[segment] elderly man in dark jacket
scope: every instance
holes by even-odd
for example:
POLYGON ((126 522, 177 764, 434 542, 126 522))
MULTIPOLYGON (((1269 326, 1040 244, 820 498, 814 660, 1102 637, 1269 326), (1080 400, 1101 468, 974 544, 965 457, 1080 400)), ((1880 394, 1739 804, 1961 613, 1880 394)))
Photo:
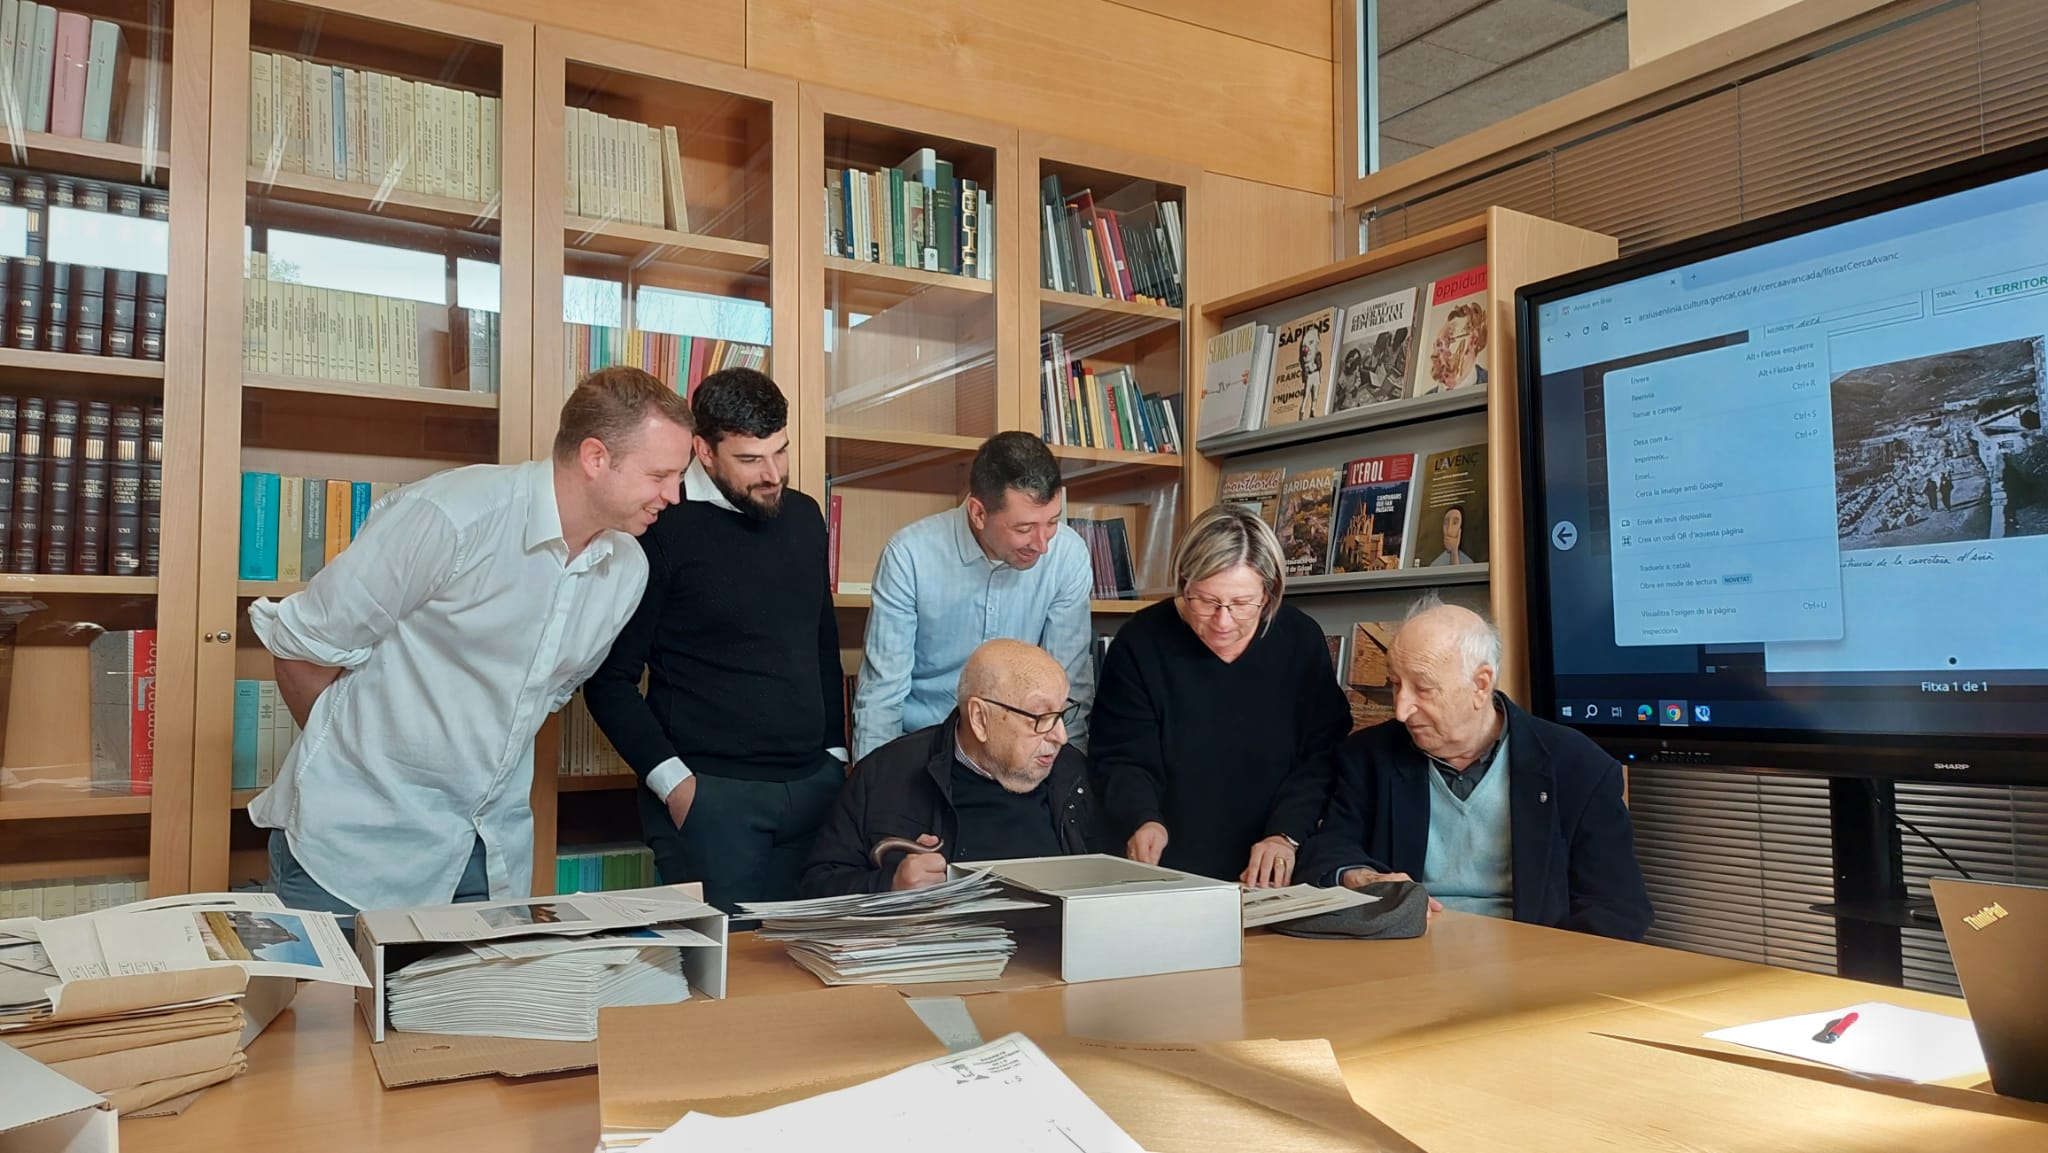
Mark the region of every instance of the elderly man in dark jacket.
POLYGON ((941 723, 894 739, 858 762, 820 832, 800 885, 804 897, 915 888, 944 880, 948 862, 1091 853, 1092 819, 1084 756, 1067 745, 1066 723, 1074 709, 1063 668, 1041 649, 1015 640, 988 641, 973 653, 960 677, 956 710, 941 723), (919 852, 899 846, 875 854, 876 847, 893 838, 919 846, 919 852))
POLYGON ((1334 788, 1322 827, 1301 849, 1295 875, 1315 883, 1356 887, 1387 879, 1417 879, 1444 907, 1628 940, 1641 940, 1654 916, 1636 857, 1620 765, 1582 734, 1526 714, 1494 688, 1501 643, 1491 626, 1470 610, 1427 602, 1398 632, 1387 657, 1397 719, 1350 736, 1335 752, 1334 788))

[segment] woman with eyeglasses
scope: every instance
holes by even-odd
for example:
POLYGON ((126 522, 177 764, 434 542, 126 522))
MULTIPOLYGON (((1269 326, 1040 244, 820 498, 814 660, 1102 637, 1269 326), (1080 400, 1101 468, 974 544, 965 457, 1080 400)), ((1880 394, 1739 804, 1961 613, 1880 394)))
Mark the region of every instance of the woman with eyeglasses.
POLYGON ((1176 597, 1138 612, 1118 631, 1104 663, 1091 718, 1090 760, 1108 841, 1134 860, 1258 886, 1291 884, 1296 850, 1322 818, 1329 786, 1327 753, 1351 730, 1350 710, 1338 687, 1321 627, 1300 610, 1282 604, 1284 572, 1278 538, 1254 510, 1224 504, 1197 517, 1174 555, 1176 597))

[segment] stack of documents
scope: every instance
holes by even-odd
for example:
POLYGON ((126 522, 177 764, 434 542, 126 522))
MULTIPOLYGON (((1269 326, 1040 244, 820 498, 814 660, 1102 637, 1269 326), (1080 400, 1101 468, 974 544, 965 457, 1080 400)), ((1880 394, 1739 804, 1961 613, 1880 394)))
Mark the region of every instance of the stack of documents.
POLYGON ((1242 926, 1247 929, 1294 920, 1377 902, 1378 897, 1343 887, 1320 887, 1305 883, 1278 888, 1244 889, 1242 926))
POLYGON ((680 948, 716 946, 714 941, 690 929, 639 929, 582 936, 541 936, 467 944, 444 950, 393 973, 386 983, 390 1025, 404 1031, 562 1041, 595 1041, 600 1008, 661 1004, 685 1001, 691 993, 681 967, 680 948))
POLYGON ((993 914, 1039 906, 1036 902, 1002 896, 996 881, 983 871, 924 888, 793 901, 742 904, 746 915, 763 919, 758 937, 785 942, 791 958, 828 985, 879 983, 887 984, 992 980, 1000 978, 1017 944, 1009 931, 993 922, 993 914))
POLYGON ((740 1117, 720 1117, 694 1111, 639 1148, 645 1153, 754 1153, 829 1148, 839 1153, 894 1153, 917 1134, 946 1134, 945 1145, 987 1153, 1143 1153, 1142 1149, 1030 1040, 1015 1033, 979 1048, 938 1058, 864 1084, 740 1117))
POLYGON ((53 921, 28 918, 0 922, 0 1040, 105 1097, 123 1113, 134 1112, 232 1077, 243 1069, 244 1014, 239 1003, 251 977, 285 977, 359 986, 368 984, 331 914, 288 910, 270 894, 204 894, 163 898, 53 921))

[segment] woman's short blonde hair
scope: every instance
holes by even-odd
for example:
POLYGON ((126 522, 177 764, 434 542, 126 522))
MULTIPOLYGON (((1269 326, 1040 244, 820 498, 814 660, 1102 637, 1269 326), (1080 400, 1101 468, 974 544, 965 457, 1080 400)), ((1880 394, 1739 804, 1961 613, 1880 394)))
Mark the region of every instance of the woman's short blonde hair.
POLYGON ((1265 603, 1261 615, 1262 626, 1269 624, 1278 610, 1284 591, 1284 566, 1279 542, 1273 529, 1254 511, 1242 505, 1220 504, 1196 516, 1174 554, 1174 572, 1177 595, 1183 595, 1191 584, 1245 564, 1259 576, 1264 586, 1265 603))

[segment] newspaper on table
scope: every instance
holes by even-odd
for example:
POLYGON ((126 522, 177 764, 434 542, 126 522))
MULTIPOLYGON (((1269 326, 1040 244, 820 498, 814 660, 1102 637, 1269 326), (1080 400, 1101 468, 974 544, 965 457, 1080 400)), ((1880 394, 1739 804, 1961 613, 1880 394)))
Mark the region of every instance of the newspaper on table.
POLYGON ((418 909, 408 913, 415 929, 426 940, 455 942, 538 935, 572 936, 640 927, 662 920, 675 919, 713 910, 688 901, 620 900, 594 894, 580 894, 572 896, 467 903, 418 909))
POLYGON ((1342 887, 1321 887, 1305 884, 1277 888, 1247 889, 1243 892, 1243 927, 1247 929, 1294 920, 1377 902, 1377 896, 1342 887))
POLYGON ((763 918, 759 938, 784 942, 791 958, 828 985, 875 983, 890 984, 990 980, 1000 978, 1017 946, 1011 931, 992 921, 997 913, 1040 907, 1039 902, 1004 895, 995 879, 982 870, 923 888, 792 901, 742 903, 746 915, 763 918))
POLYGON ((1139 1145, 1026 1036, 1015 1032, 981 1047, 936 1058, 867 1083, 739 1117, 721 1117, 692 1112, 639 1148, 642 1153, 770 1153, 783 1150, 831 1148, 837 1153, 896 1153, 917 1134, 945 1134, 944 1145, 984 1153, 1143 1153, 1139 1145))

